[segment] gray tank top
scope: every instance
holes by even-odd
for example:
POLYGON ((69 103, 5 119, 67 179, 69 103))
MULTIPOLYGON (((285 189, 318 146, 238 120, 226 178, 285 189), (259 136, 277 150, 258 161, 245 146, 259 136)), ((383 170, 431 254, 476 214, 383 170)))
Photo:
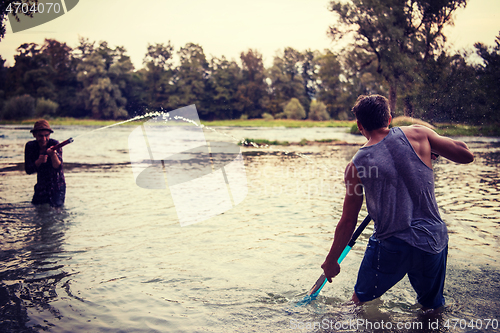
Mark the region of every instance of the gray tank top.
POLYGON ((448 235, 446 225, 440 216, 435 196, 433 170, 421 160, 400 128, 394 126, 385 138, 375 145, 360 148, 354 157, 353 161, 364 188, 368 212, 375 222, 374 237, 381 240, 394 236, 405 241, 415 247, 430 253, 439 253, 445 248, 448 242, 448 235))

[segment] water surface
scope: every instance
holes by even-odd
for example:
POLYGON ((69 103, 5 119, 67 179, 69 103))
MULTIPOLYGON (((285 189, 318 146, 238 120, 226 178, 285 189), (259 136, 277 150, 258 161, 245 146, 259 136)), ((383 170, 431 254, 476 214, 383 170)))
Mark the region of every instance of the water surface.
MULTIPOLYGON (((368 227, 342 265, 342 273, 325 287, 316 301, 302 309, 294 307, 321 274, 320 266, 331 244, 332 236, 343 206, 343 168, 364 141, 362 137, 346 134, 346 129, 217 128, 233 137, 288 141, 338 139, 347 143, 263 148, 243 148, 249 193, 241 204, 221 215, 194 225, 180 227, 169 190, 146 190, 135 185, 128 157, 127 138, 133 127, 120 126, 82 136, 63 150, 67 188, 66 205, 60 211, 46 206, 34 207, 30 202, 37 176, 25 174, 22 169, 24 143, 31 139, 28 129, 3 128, 0 140, 0 281, 1 332, 288 332, 370 331, 426 332, 437 319, 438 332, 485 332, 486 319, 500 320, 499 207, 499 182, 500 142, 490 138, 466 138, 477 159, 471 165, 457 165, 440 158, 435 164, 436 196, 450 233, 448 273, 445 287, 446 309, 438 317, 426 316, 415 303, 415 294, 406 278, 378 300, 357 308, 349 304, 357 272, 372 226, 368 227), (391 323, 392 329, 367 327, 368 323, 391 323), (461 320, 474 324, 461 330, 461 320), (355 329, 346 323, 364 323, 355 329)), ((62 140, 90 132, 89 127, 55 127, 54 138, 62 140)), ((494 331, 491 320, 488 331, 494 331)), ((363 208, 360 219, 367 214, 363 208)))

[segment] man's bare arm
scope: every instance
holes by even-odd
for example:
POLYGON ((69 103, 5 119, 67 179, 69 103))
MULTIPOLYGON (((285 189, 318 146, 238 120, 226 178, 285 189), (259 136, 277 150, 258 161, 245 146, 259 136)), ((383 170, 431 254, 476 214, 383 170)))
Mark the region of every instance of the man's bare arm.
POLYGON ((454 140, 450 138, 439 135, 432 130, 428 129, 427 132, 428 132, 427 136, 431 147, 431 151, 454 162, 462 164, 470 163, 474 161, 474 155, 469 149, 465 142, 454 140))
POLYGON ((325 274, 329 282, 340 272, 340 267, 337 261, 350 239, 356 227, 358 216, 360 210, 363 202, 363 188, 354 165, 351 161, 347 167, 345 173, 346 194, 344 200, 342 215, 336 227, 332 246, 322 266, 325 274))
POLYGON ((472 162, 475 159, 472 153, 464 142, 445 137, 438 134, 431 129, 427 127, 419 125, 401 127, 417 154, 429 167, 432 167, 431 159, 436 159, 437 155, 433 158, 431 154, 439 155, 454 162, 463 164, 472 162))

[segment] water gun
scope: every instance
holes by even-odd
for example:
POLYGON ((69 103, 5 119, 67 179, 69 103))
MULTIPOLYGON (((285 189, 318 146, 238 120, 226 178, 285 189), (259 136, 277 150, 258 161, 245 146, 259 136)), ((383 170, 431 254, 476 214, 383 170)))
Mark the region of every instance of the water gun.
MULTIPOLYGON (((318 295, 326 283, 327 279, 323 272, 316 282, 307 294, 301 301, 297 302, 296 306, 303 306, 308 304, 312 301, 315 300, 318 295)), ((355 231, 350 241, 343 251, 339 258, 337 262, 340 264, 347 255, 354 245, 357 239, 371 220, 371 217, 368 215, 355 231)))
POLYGON ((51 147, 55 150, 57 150, 73 142, 74 141, 73 138, 70 138, 66 140, 57 144, 57 145, 51 147))

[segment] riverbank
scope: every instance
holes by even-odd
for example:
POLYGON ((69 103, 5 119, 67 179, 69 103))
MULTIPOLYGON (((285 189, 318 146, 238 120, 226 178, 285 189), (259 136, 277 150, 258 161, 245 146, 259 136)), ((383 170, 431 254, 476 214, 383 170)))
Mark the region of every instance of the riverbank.
MULTIPOLYGON (((245 120, 235 119, 232 120, 201 121, 203 125, 216 127, 285 127, 290 128, 309 127, 351 127, 356 121, 336 121, 338 120, 322 121, 296 120, 280 119, 269 120, 259 119, 251 119, 245 120)), ((66 126, 70 125, 91 126, 109 126, 123 120, 106 120, 84 119, 65 117, 48 119, 52 125, 58 125, 66 126)), ((31 125, 38 119, 26 119, 24 120, 14 120, 10 121, 4 120, 0 120, 0 124, 5 125, 31 125)), ((135 125, 135 122, 130 122, 123 125, 135 125)), ((143 122, 144 118, 138 121, 143 122)))
MULTIPOLYGON (((349 128, 345 131, 355 131, 356 127, 355 121, 340 121, 336 120, 322 121, 299 120, 279 119, 270 120, 258 119, 249 119, 247 120, 235 119, 232 120, 200 121, 204 126, 213 127, 273 127, 296 128, 310 128, 317 127, 321 128, 330 127, 342 127, 349 128)), ((448 136, 487 136, 500 137, 500 125, 492 124, 478 126, 462 124, 438 123, 433 125, 438 134, 448 136)), ((49 119, 52 126, 69 126, 73 125, 84 126, 93 126, 102 127, 111 125, 121 121, 119 120, 106 120, 84 119, 64 117, 60 118, 49 119)), ((32 126, 37 119, 15 120, 14 121, 0 120, 0 125, 13 125, 32 126)), ((129 126, 136 125, 136 122, 128 122, 119 126, 129 126)), ((404 122, 398 122, 397 126, 407 125, 410 123, 404 122)))

